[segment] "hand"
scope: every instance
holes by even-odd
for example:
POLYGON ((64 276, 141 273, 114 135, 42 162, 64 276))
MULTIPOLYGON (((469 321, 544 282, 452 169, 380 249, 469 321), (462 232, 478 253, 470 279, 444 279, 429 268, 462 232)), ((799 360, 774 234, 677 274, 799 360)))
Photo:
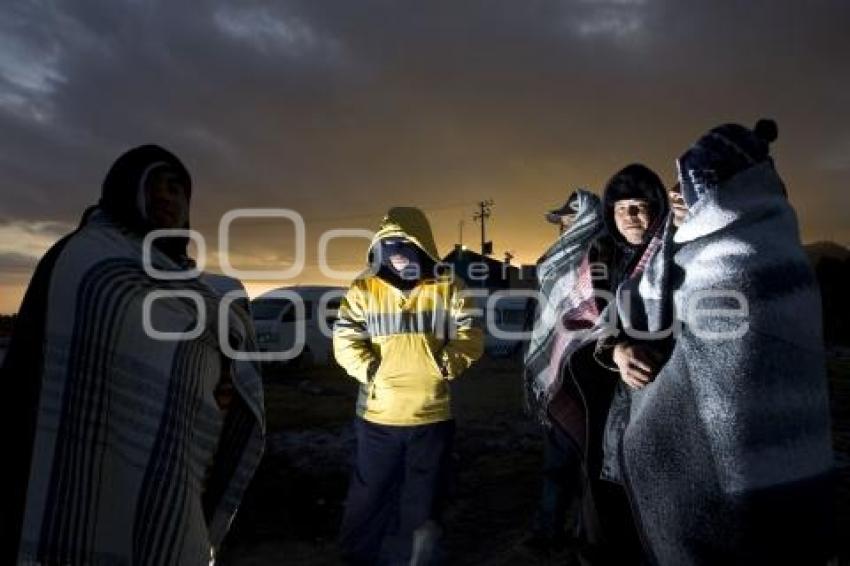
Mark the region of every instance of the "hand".
POLYGON ((621 342, 614 347, 613 360, 619 369, 621 378, 628 386, 634 389, 641 389, 654 380, 658 372, 657 362, 649 349, 644 347, 626 342, 621 342))

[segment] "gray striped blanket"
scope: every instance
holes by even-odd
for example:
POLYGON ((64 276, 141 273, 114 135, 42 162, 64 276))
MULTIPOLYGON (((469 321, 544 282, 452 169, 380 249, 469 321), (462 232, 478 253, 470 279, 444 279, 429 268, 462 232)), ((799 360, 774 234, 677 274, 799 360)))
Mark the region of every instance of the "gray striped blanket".
MULTIPOLYGON (((767 161, 742 172, 701 198, 673 239, 680 247, 672 259, 685 275, 673 294, 675 313, 683 322, 670 358, 653 383, 632 394, 631 415, 620 446, 624 477, 652 562, 667 565, 712 564, 823 564, 829 554, 831 517, 829 480, 832 460, 820 303, 817 285, 799 240, 797 220, 771 162, 767 161)), ((652 319, 663 272, 649 268, 639 286, 650 311, 639 314, 641 326, 658 327, 661 319, 652 319)))
MULTIPOLYGON (((143 271, 140 240, 113 223, 102 213, 94 212, 83 227, 65 241, 53 267, 48 286, 41 375, 7 375, 3 378, 41 380, 18 556, 20 564, 92 564, 97 565, 210 564, 211 549, 221 543, 262 455, 264 440, 264 414, 261 378, 254 364, 234 361, 222 355, 218 335, 219 295, 198 280, 166 282, 152 279, 143 271), (154 340, 143 331, 143 303, 146 295, 153 290, 189 290, 201 297, 200 309, 207 318, 196 337, 178 341, 154 340), (223 375, 229 374, 237 397, 227 412, 220 410, 213 394, 223 375)), ((189 331, 196 326, 196 305, 188 298, 164 297, 151 303, 151 324, 159 332, 189 331)), ((243 310, 234 308, 229 311, 227 337, 238 350, 255 350, 251 321, 243 310)), ((153 264, 161 270, 177 270, 177 266, 154 247, 153 264)))
POLYGON ((561 386, 561 361, 584 342, 588 330, 593 327, 599 315, 593 292, 592 271, 588 259, 588 253, 594 240, 605 230, 600 198, 586 190, 577 190, 577 213, 575 222, 549 249, 538 261, 537 270, 539 293, 536 315, 525 357, 526 400, 529 410, 545 423, 548 419, 546 412, 549 402, 561 386))

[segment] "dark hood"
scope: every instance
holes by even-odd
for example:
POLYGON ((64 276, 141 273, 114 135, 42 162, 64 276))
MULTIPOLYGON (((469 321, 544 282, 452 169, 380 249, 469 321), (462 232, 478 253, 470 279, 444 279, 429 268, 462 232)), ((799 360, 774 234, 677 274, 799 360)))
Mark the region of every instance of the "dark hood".
MULTIPOLYGON (((110 168, 103 182, 99 207, 116 222, 137 235, 143 236, 150 232, 152 228, 139 209, 138 198, 144 178, 157 163, 168 167, 178 175, 186 189, 187 202, 191 200, 191 176, 186 168, 176 155, 157 145, 149 144, 131 149, 120 156, 110 168)), ((188 240, 182 237, 156 239, 156 246, 173 258, 185 256, 188 240)), ((184 228, 189 228, 188 216, 184 228)))
POLYGON ((618 172, 607 182, 603 197, 603 212, 607 235, 606 240, 614 244, 609 246, 611 250, 609 278, 610 291, 614 291, 622 281, 629 277, 651 239, 663 226, 669 211, 668 199, 665 188, 658 175, 644 165, 638 164, 630 164, 618 172), (641 198, 649 202, 652 219, 641 244, 636 245, 629 244, 618 230, 614 218, 614 205, 617 200, 641 198))
POLYGON ((603 208, 605 225, 608 233, 618 246, 626 248, 637 248, 642 247, 629 244, 618 230, 614 218, 614 205, 616 201, 626 199, 646 199, 649 203, 652 216, 651 222, 644 238, 644 246, 663 223, 669 211, 669 205, 665 187, 657 174, 647 167, 640 164, 631 164, 618 171, 606 184, 603 197, 603 208))

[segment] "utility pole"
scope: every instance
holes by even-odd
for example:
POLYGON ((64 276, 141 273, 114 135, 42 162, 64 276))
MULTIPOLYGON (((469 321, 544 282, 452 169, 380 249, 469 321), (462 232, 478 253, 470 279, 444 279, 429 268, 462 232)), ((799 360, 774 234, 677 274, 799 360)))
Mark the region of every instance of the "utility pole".
POLYGON ((492 214, 491 209, 494 204, 493 198, 483 201, 478 202, 479 212, 475 213, 474 220, 481 223, 481 254, 485 256, 492 254, 492 242, 486 240, 486 221, 492 214))
POLYGON ((464 221, 462 218, 459 222, 459 244, 461 248, 462 250, 463 248, 463 235, 464 221))

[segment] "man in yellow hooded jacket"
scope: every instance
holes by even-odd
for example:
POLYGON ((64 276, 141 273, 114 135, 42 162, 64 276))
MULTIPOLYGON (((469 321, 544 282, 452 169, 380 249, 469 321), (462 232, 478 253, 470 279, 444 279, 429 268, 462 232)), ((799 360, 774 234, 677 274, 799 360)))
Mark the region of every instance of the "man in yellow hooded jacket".
POLYGON ((439 257, 428 220, 418 208, 398 207, 388 211, 368 250, 371 269, 354 281, 342 301, 334 331, 333 345, 337 362, 360 383, 355 428, 357 451, 340 536, 340 544, 345 560, 353 564, 378 564, 383 561, 421 563, 439 534, 438 517, 454 429, 450 398, 450 383, 482 355, 484 335, 474 319, 473 297, 464 294, 461 281, 440 272, 439 257))

